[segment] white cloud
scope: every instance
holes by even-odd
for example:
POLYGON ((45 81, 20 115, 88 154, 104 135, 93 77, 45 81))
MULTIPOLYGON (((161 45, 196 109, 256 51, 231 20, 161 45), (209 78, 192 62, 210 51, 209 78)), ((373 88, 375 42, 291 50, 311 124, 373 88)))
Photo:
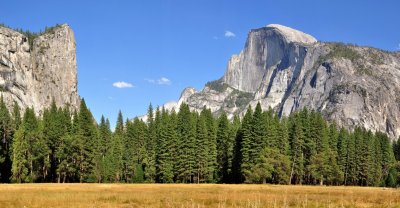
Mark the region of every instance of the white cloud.
POLYGON ((233 32, 227 30, 227 32, 226 30, 224 36, 227 38, 232 38, 236 36, 233 32))
POLYGON ((168 78, 162 77, 156 81, 158 82, 157 83, 160 85, 171 85, 171 82, 168 78))
POLYGON ((398 47, 397 49, 400 50, 400 44, 399 42, 398 47))
POLYGON ((121 81, 113 83, 113 86, 117 88, 130 88, 134 87, 133 84, 127 82, 121 81))
POLYGON ((156 80, 154 79, 146 79, 144 80, 152 84, 165 85, 171 85, 172 83, 170 79, 169 81, 169 79, 165 77, 161 77, 161 78, 156 80))
POLYGON ((214 41, 215 40, 216 40, 220 39, 216 36, 213 36, 214 41))

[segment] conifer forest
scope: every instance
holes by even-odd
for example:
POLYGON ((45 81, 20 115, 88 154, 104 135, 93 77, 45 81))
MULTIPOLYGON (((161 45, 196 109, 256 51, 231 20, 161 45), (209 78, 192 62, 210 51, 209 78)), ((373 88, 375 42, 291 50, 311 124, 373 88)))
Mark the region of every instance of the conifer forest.
POLYGON ((192 112, 187 104, 182 104, 178 112, 169 112, 164 109, 149 106, 146 122, 137 118, 125 121, 120 111, 114 131, 112 131, 108 119, 102 117, 100 123, 96 123, 83 99, 78 112, 71 111, 68 106, 60 108, 54 103, 38 117, 32 108, 22 112, 16 103, 10 112, 1 98, 0 107, 0 130, 1 136, 0 181, 6 183, 59 182, 132 183, 261 183, 284 184, 375 186, 396 187, 399 183, 400 162, 400 140, 392 141, 385 133, 368 131, 362 128, 356 127, 349 131, 333 123, 328 123, 320 113, 306 109, 281 118, 271 109, 264 112, 259 103, 254 109, 249 107, 244 115, 229 118, 222 112, 218 117, 214 117, 210 110, 205 107, 201 112, 192 112))

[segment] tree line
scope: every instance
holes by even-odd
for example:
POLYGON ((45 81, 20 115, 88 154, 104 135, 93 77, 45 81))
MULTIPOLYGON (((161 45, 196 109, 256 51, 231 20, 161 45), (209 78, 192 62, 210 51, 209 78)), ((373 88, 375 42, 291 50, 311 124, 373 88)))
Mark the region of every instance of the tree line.
POLYGON ((385 133, 372 132, 356 126, 353 132, 340 128, 334 123, 328 123, 319 112, 304 109, 289 116, 281 118, 272 110, 263 111, 258 103, 254 111, 250 106, 241 119, 237 116, 229 119, 223 111, 217 118, 205 107, 199 112, 190 111, 189 106, 183 103, 178 112, 157 108, 149 107, 146 122, 137 118, 124 121, 122 113, 119 112, 114 132, 111 129, 109 120, 103 117, 97 125, 83 99, 78 112, 71 112, 68 106, 61 108, 54 103, 39 117, 35 115, 34 109, 28 108, 21 116, 20 109, 16 103, 10 113, 2 98, 0 104, 0 128, 1 144, 0 159, 0 181, 5 183, 54 182, 143 183, 262 183, 285 184, 384 186, 396 187, 400 181, 400 139, 393 143, 385 133))

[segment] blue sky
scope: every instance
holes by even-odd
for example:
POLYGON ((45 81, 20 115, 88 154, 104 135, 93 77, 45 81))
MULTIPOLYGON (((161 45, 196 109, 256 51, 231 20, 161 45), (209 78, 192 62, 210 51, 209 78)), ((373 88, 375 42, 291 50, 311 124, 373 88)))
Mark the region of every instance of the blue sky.
POLYGON ((97 120, 103 113, 114 124, 118 110, 122 110, 125 117, 131 118, 145 113, 150 101, 155 107, 171 100, 177 100, 185 87, 191 86, 201 90, 206 82, 220 78, 223 74, 228 60, 232 54, 239 53, 245 44, 247 33, 252 29, 275 23, 295 28, 312 35, 322 41, 338 41, 376 47, 391 51, 400 50, 400 1, 347 1, 310 0, 302 1, 260 1, 250 0, 244 1, 210 0, 192 1, 188 0, 106 1, 77 0, 59 1, 50 0, 36 1, 3 1, 1 5, 0 22, 15 28, 21 28, 37 31, 57 23, 68 23, 75 32, 77 47, 78 81, 79 94, 84 98, 97 120))

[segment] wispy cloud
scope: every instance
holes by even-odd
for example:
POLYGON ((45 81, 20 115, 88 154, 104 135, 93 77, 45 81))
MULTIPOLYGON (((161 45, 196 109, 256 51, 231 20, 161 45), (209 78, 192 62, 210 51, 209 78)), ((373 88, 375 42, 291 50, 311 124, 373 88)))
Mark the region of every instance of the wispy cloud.
POLYGON ((162 77, 156 81, 158 82, 157 83, 160 85, 171 85, 171 82, 168 78, 162 77))
POLYGON ((397 49, 400 50, 400 44, 399 42, 397 49))
POLYGON ((170 85, 172 84, 171 80, 165 77, 161 77, 161 78, 156 80, 154 79, 146 79, 144 80, 152 84, 165 85, 170 85))
POLYGON ((220 39, 216 36, 213 36, 214 41, 215 40, 216 40, 220 39))
POLYGON ((228 30, 224 32, 226 33, 223 35, 227 38, 232 38, 236 36, 234 33, 228 30))
POLYGON ((130 88, 134 87, 133 84, 126 82, 122 81, 118 81, 118 82, 113 83, 113 86, 117 88, 130 88))
POLYGON ((143 79, 146 81, 150 83, 155 84, 157 82, 153 79, 143 79))

